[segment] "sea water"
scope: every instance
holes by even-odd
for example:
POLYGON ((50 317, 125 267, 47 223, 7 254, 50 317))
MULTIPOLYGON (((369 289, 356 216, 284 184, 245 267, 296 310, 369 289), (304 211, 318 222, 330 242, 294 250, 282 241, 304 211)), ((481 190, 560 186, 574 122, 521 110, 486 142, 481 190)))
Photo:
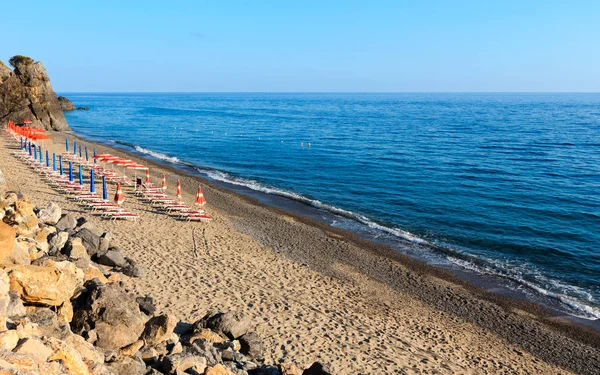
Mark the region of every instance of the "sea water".
POLYGON ((535 300, 541 297, 554 300, 554 308, 585 319, 600 318, 600 94, 399 94, 236 93, 116 94, 64 93, 78 106, 90 106, 89 111, 67 112, 68 121, 74 132, 178 165, 194 166, 195 170, 211 179, 253 191, 288 199, 319 210, 332 225, 367 234, 406 253, 461 272, 489 276, 535 300))

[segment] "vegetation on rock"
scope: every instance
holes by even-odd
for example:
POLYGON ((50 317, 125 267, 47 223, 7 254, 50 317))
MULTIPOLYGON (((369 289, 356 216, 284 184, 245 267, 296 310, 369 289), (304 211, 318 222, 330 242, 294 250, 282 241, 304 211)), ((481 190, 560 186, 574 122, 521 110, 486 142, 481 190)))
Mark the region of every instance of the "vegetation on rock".
POLYGON ((9 61, 9 64, 15 68, 16 68, 20 65, 29 65, 34 63, 33 59, 29 57, 21 55, 16 55, 12 57, 11 57, 9 61))

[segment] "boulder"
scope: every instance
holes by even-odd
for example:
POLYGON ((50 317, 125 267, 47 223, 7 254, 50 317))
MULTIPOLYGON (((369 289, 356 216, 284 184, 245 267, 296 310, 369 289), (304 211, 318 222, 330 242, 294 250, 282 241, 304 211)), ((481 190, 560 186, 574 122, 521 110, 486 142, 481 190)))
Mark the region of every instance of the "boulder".
POLYGON ((74 331, 79 334, 94 329, 97 336, 96 346, 105 349, 118 350, 137 341, 144 330, 145 326, 144 318, 134 297, 126 293, 116 286, 111 284, 103 284, 94 280, 84 283, 87 291, 77 298, 75 305, 75 312, 72 324, 74 331))
POLYGON ((36 324, 38 329, 43 336, 50 336, 59 339, 63 339, 72 334, 68 322, 60 319, 59 318, 56 312, 49 308, 33 306, 26 306, 27 317, 31 323, 36 324))
POLYGON ((116 361, 108 363, 107 366, 115 375, 145 375, 147 372, 145 363, 138 357, 124 357, 116 361))
POLYGON ((63 112, 76 110, 76 108, 72 102, 67 98, 63 96, 58 96, 57 99, 61 108, 63 112))
POLYGON ((170 354, 164 357, 159 365, 159 369, 168 374, 172 374, 184 372, 188 372, 188 370, 193 369, 197 373, 202 373, 206 367, 207 362, 205 358, 198 356, 190 354, 186 354, 180 353, 178 354, 170 354))
POLYGON ((72 333, 62 340, 76 349, 81 355, 84 360, 89 363, 91 362, 96 363, 103 364, 105 360, 104 355, 94 347, 91 343, 87 342, 84 338, 78 335, 72 333))
POLYGON ((64 251, 65 254, 71 258, 78 259, 91 259, 86 248, 83 244, 82 238, 74 237, 67 241, 64 251))
POLYGON ((10 289, 17 292, 23 301, 30 303, 52 306, 59 306, 70 299, 81 286, 81 280, 71 273, 62 271, 56 267, 46 267, 30 265, 19 265, 6 267, 10 281, 10 289))
POLYGON ((264 360, 264 351, 265 349, 264 344, 257 333, 253 332, 249 332, 240 337, 239 339, 241 346, 240 352, 256 360, 264 360))
POLYGON ((44 344, 41 339, 35 338, 25 338, 19 342, 19 344, 15 347, 13 351, 17 353, 26 354, 34 357, 40 361, 44 362, 53 354, 53 350, 44 344))
POLYGON ((171 315, 164 314, 164 315, 157 316, 152 318, 146 322, 145 328, 140 338, 140 339, 144 341, 146 347, 154 346, 168 339, 172 335, 177 323, 177 319, 171 315))
POLYGON ((232 310, 225 313, 222 313, 208 314, 195 324, 196 326, 201 325, 218 333, 221 333, 233 340, 239 338, 246 333, 247 333, 250 327, 250 320, 242 313, 232 310))
POLYGON ((100 237, 104 234, 103 230, 102 230, 95 226, 92 222, 88 221, 84 218, 80 218, 80 219, 78 219, 78 225, 76 228, 77 231, 82 231, 80 230, 86 229, 93 233, 95 235, 99 237, 100 237), (81 219, 85 220, 82 224, 79 224, 81 221, 81 219))
POLYGON ((120 357, 129 356, 133 356, 144 346, 144 342, 143 340, 139 340, 125 347, 120 350, 119 355, 120 357))
POLYGON ((18 293, 14 291, 9 291, 9 302, 5 316, 9 317, 10 319, 14 319, 23 317, 26 315, 26 311, 18 293))
POLYGON ((302 371, 293 363, 281 363, 278 365, 281 375, 302 375, 302 371))
POLYGON ((61 218, 62 212, 60 206, 53 202, 50 202, 47 206, 39 211, 37 215, 39 221, 44 224, 51 225, 56 225, 61 218))
POLYGON ((211 366, 205 369, 204 375, 235 375, 234 373, 223 365, 221 364, 216 364, 218 365, 211 366))
POLYGON ((127 265, 127 261, 118 248, 113 247, 106 252, 98 256, 97 263, 109 266, 116 267, 123 267, 127 265))
POLYGON ((308 369, 304 370, 303 375, 331 375, 331 373, 324 365, 319 362, 314 362, 308 369))
POLYGON ((100 238, 99 250, 97 251, 100 253, 105 253, 109 249, 111 241, 113 236, 110 232, 106 232, 101 235, 100 238))
POLYGON ((72 230, 76 227, 77 223, 77 221, 73 215, 69 214, 64 214, 54 227, 59 231, 68 231, 72 230))
POLYGON ((15 210, 12 219, 16 226, 15 228, 17 236, 21 235, 26 236, 31 236, 38 227, 38 221, 37 216, 34 212, 34 207, 33 203, 26 198, 22 198, 15 202, 15 210))
POLYGON ((154 315, 156 309, 153 298, 149 296, 144 296, 146 297, 138 297, 137 296, 136 301, 139 305, 140 310, 145 313, 145 314, 150 316, 154 315))
POLYGON ((87 364, 84 360, 82 356, 77 350, 77 349, 63 341, 52 337, 44 337, 43 340, 44 344, 52 350, 52 353, 48 359, 50 361, 62 361, 69 374, 85 375, 92 374, 87 364))
POLYGON ((57 312, 57 316, 61 319, 68 323, 72 322, 73 314, 73 307, 70 301, 65 301, 60 307, 57 312))
POLYGON ((99 279, 97 280, 103 283, 108 283, 108 280, 101 270, 94 266, 90 265, 85 269, 84 279, 87 281, 94 279, 99 279))
POLYGON ((4 269, 0 269, 0 331, 5 330, 5 323, 4 319, 8 316, 8 313, 11 297, 9 293, 10 291, 10 280, 7 274, 4 269))
POLYGON ((218 334, 209 329, 205 328, 200 328, 194 332, 189 338, 187 341, 192 342, 197 339, 204 339, 211 343, 212 344, 219 344, 224 342, 225 340, 218 334))
POLYGON ((27 265, 31 264, 31 260, 36 258, 38 254, 37 248, 35 242, 29 238, 22 237, 18 237, 13 248, 13 252, 9 258, 5 259, 5 263, 8 264, 27 265))
POLYGON ((63 231, 61 231, 52 236, 49 241, 49 249, 48 253, 51 255, 55 255, 63 249, 69 238, 69 236, 67 232, 63 231))
POLYGON ((11 351, 17 346, 19 339, 19 338, 18 334, 16 330, 6 330, 8 331, 1 332, 0 335, 0 349, 11 351))
POLYGON ((4 222, 0 221, 0 264, 4 264, 6 260, 10 258, 12 254, 15 243, 15 236, 16 238, 15 230, 10 226, 4 222))
POLYGON ((4 67, 0 73, 4 78, 0 77, 0 121, 12 120, 17 123, 22 123, 24 119, 33 121, 32 126, 44 128, 48 130, 64 131, 69 129, 57 96, 53 90, 47 73, 41 62, 34 62, 33 59, 22 56, 14 56, 11 60, 15 70, 7 75, 4 67))
POLYGON ((100 243, 100 237, 87 228, 83 228, 78 231, 74 236, 76 238, 80 238, 84 247, 87 251, 90 256, 95 255, 98 251, 100 243))
POLYGON ((145 275, 145 273, 141 267, 137 264, 137 262, 130 258, 126 257, 125 258, 126 262, 127 260, 127 265, 123 267, 122 266, 121 272, 126 275, 130 277, 141 277, 145 275))

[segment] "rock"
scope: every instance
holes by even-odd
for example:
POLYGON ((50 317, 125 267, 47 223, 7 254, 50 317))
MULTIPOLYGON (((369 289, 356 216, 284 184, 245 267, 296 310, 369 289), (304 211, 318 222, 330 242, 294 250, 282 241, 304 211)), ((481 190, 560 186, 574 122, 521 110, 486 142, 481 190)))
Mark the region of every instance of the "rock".
POLYGON ((136 301, 139 305, 140 310, 145 313, 145 314, 151 316, 155 314, 156 308, 154 304, 153 298, 149 296, 144 296, 146 297, 138 297, 137 296, 136 301))
POLYGON ((164 357, 159 365, 159 369, 163 370, 165 373, 172 374, 178 373, 178 371, 185 372, 190 369, 194 369, 198 373, 202 372, 206 366, 206 360, 205 358, 189 354, 171 354, 164 357))
POLYGON ((7 259, 5 259, 5 264, 28 265, 30 264, 33 256, 37 255, 37 249, 35 243, 29 238, 18 237, 15 243, 11 256, 7 259))
POLYGON ((15 347, 13 351, 17 353, 26 354, 30 355, 37 358, 40 361, 44 362, 53 354, 53 350, 45 345, 40 339, 36 338, 25 338, 19 342, 19 344, 15 347))
POLYGON ((84 228, 77 232, 74 236, 76 238, 80 238, 84 247, 87 251, 90 256, 95 255, 98 251, 100 243, 100 237, 92 232, 89 228, 84 228))
POLYGON ((86 375, 91 374, 88 366, 79 352, 75 348, 63 341, 52 337, 44 337, 43 340, 44 344, 52 349, 53 353, 48 359, 50 361, 62 361, 69 374, 86 375))
POLYGON ((56 267, 45 267, 29 265, 17 265, 6 268, 10 281, 10 289, 17 292, 23 301, 30 303, 40 304, 52 306, 59 306, 70 299, 81 286, 81 280, 69 272, 64 272, 56 267))
POLYGON ((178 342, 174 344, 170 350, 169 354, 178 354, 183 352, 183 347, 181 343, 182 342, 178 342))
POLYGON ((15 209, 14 213, 13 220, 17 225, 15 228, 17 236, 21 235, 26 236, 31 236, 38 227, 38 221, 37 216, 34 211, 34 207, 33 203, 26 198, 23 198, 15 202, 15 209))
POLYGON ((148 365, 151 365, 157 363, 159 355, 155 348, 146 348, 141 351, 141 357, 144 362, 148 365))
POLYGON ((277 366, 279 366, 279 370, 281 374, 282 375, 302 375, 302 371, 293 363, 281 363, 277 366))
POLYGON ((8 313, 11 300, 10 289, 10 280, 7 274, 4 269, 0 269, 0 332, 5 330, 6 324, 6 317, 9 317, 8 313))
POLYGON ((109 266, 116 267, 122 267, 127 265, 127 261, 122 254, 117 248, 110 248, 107 252, 102 254, 98 256, 97 263, 109 266))
POLYGON ((303 375, 331 375, 331 373, 324 365, 319 362, 314 362, 308 369, 304 370, 303 375))
POLYGON ((15 321, 14 322, 19 339, 34 337, 41 337, 42 333, 41 329, 38 324, 32 322, 30 318, 26 317, 15 321))
POLYGON ((81 224, 79 224, 81 220, 82 219, 87 220, 84 218, 80 218, 78 221, 78 227, 77 225, 76 229, 78 232, 84 229, 86 229, 93 233, 95 235, 100 238, 104 234, 103 230, 102 230, 95 226, 92 222, 86 221, 81 224))
POLYGON ((61 251, 67 242, 69 238, 69 236, 67 232, 63 231, 61 231, 52 236, 49 241, 49 249, 48 253, 51 255, 55 255, 61 251))
POLYGON ((56 225, 61 218, 62 213, 60 205, 59 207, 55 202, 50 202, 47 206, 39 211, 37 215, 39 221, 44 224, 51 225, 56 225))
POLYGON ((4 81, 12 74, 12 70, 5 65, 1 60, 0 63, 0 84, 4 81))
POLYGON ((235 375, 231 370, 227 369, 224 365, 220 364, 216 364, 218 365, 207 367, 203 375, 235 375))
POLYGON ((138 266, 137 262, 127 257, 125 257, 126 262, 127 260, 127 265, 121 269, 121 272, 130 277, 140 277, 144 276, 145 273, 142 268, 138 266))
POLYGON ((146 322, 145 328, 140 338, 145 342, 145 346, 148 347, 154 346, 169 339, 177 324, 177 320, 173 315, 165 315, 155 316, 146 322))
POLYGON ((64 253, 70 257, 76 259, 91 259, 86 248, 83 244, 82 238, 76 237, 70 239, 67 243, 65 247, 64 253))
POLYGON ((0 264, 3 264, 12 256, 13 248, 15 244, 15 236, 16 238, 15 230, 10 226, 4 222, 0 221, 0 264))
POLYGON ((121 349, 119 353, 119 356, 123 357, 124 356, 133 356, 144 346, 144 342, 143 340, 139 340, 121 349))
POLYGON ((108 280, 101 270, 94 266, 90 265, 85 269, 84 279, 87 281, 94 279, 99 279, 97 280, 103 283, 108 283, 108 280))
POLYGON ((33 306, 27 306, 26 310, 29 321, 37 325, 38 329, 42 335, 54 337, 58 339, 63 339, 72 334, 68 322, 61 320, 55 312, 49 308, 33 306))
POLYGON ((9 291, 9 299, 10 299, 6 313, 5 317, 6 316, 14 320, 14 319, 23 317, 26 315, 26 311, 18 293, 14 291, 9 291))
POLYGON ((3 67, 0 75, 4 76, 0 85, 0 121, 12 120, 17 123, 22 123, 25 119, 33 121, 32 126, 44 128, 48 130, 64 131, 69 129, 57 96, 53 90, 47 73, 41 62, 35 62, 31 59, 21 56, 11 58, 15 70, 6 76, 6 71, 3 67))
POLYGON ((100 237, 100 243, 98 252, 101 253, 105 253, 109 249, 111 241, 113 236, 110 232, 105 232, 107 233, 103 233, 100 237))
POLYGON ((195 325, 199 324, 216 332, 221 333, 232 339, 237 339, 249 331, 250 324, 250 320, 242 313, 232 310, 225 313, 208 314, 198 322, 195 325))
POLYGON ((59 231, 68 231, 72 230, 76 227, 77 223, 77 221, 73 215, 69 214, 64 214, 54 227, 59 231))
POLYGON ((277 367, 269 365, 263 365, 258 367, 257 367, 250 371, 248 373, 252 375, 280 375, 279 369, 277 367))
POLYGON ((118 350, 137 341, 145 327, 143 316, 134 297, 124 292, 116 286, 111 284, 103 284, 94 280, 84 283, 87 291, 77 298, 75 305, 75 312, 72 324, 74 331, 79 334, 94 328, 98 338, 95 345, 104 349, 118 350))
POLYGON ((225 340, 218 334, 209 329, 205 328, 201 328, 196 331, 193 334, 189 339, 189 342, 192 342, 197 339, 204 339, 211 343, 212 344, 219 344, 224 342, 225 340))
POLYGON ((221 356, 223 361, 234 361, 235 357, 235 352, 231 349, 230 348, 222 351, 221 356))
POLYGON ((17 346, 19 339, 19 338, 18 334, 16 330, 6 330, 8 331, 1 332, 0 335, 0 349, 11 351, 17 346))
POLYGON ((239 338, 241 346, 240 352, 256 360, 264 360, 264 344, 256 332, 249 332, 239 338))
POLYGON ((105 359, 104 355, 94 347, 91 343, 87 342, 84 338, 78 335, 72 333, 62 340, 76 349, 81 355, 85 362, 92 362, 102 364, 104 363, 105 359))
POLYGON ((70 301, 65 301, 60 307, 57 312, 57 316, 62 319, 69 324, 72 320, 73 316, 73 307, 70 301))
POLYGON ((57 99, 61 108, 63 112, 76 110, 76 109, 73 103, 67 98, 63 96, 58 96, 57 99))
POLYGON ((123 357, 117 361, 108 363, 107 366, 115 375, 145 375, 147 372, 145 363, 138 357, 123 357))

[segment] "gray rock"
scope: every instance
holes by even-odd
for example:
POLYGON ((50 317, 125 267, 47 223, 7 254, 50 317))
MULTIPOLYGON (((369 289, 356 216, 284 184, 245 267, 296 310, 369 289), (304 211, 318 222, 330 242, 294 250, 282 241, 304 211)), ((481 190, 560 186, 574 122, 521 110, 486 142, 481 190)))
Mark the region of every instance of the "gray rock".
POLYGON ((141 277, 145 275, 145 273, 143 269, 133 260, 127 257, 125 257, 126 262, 127 260, 127 265, 121 269, 121 272, 130 277, 141 277))
POLYGON ((331 375, 331 373, 324 365, 319 362, 316 362, 303 372, 303 375, 331 375))
POLYGON ((17 319, 26 316, 27 313, 18 293, 14 291, 10 291, 9 294, 10 299, 9 302, 6 315, 11 319, 17 319))
POLYGON ((63 340, 67 337, 72 334, 68 323, 63 320, 59 320, 57 314, 52 309, 43 307, 28 307, 26 310, 27 317, 34 323, 38 324, 43 335, 57 338, 63 340))
POLYGON ((249 371, 248 372, 249 375, 280 375, 280 372, 278 368, 274 366, 270 365, 263 365, 261 366, 256 368, 249 371))
POLYGON ((77 220, 70 214, 64 214, 60 219, 55 226, 58 232, 59 231, 67 231, 72 230, 76 227, 77 223, 77 220))
POLYGON ((97 263, 109 266, 116 267, 123 267, 127 265, 127 261, 122 254, 117 248, 111 248, 106 252, 98 256, 97 263))
POLYGON ((231 349, 227 349, 222 351, 221 356, 223 361, 234 361, 235 357, 235 352, 231 349))
POLYGON ((145 363, 139 357, 135 356, 133 357, 125 357, 120 359, 116 361, 107 363, 107 367, 116 375, 145 375, 147 372, 145 363))
POLYGON ((209 313, 194 325, 208 328, 218 333, 221 333, 233 340, 237 339, 249 331, 250 325, 250 320, 242 313, 232 310, 225 313, 220 312, 218 313, 209 313))
POLYGON ((189 354, 179 353, 177 354, 171 354, 164 357, 160 363, 158 367, 161 370, 165 373, 170 374, 174 374, 180 372, 185 372, 188 370, 193 369, 198 373, 203 373, 206 366, 207 362, 206 358, 189 354))
POLYGON ((155 311, 156 311, 156 307, 154 303, 153 298, 149 296, 144 296, 146 297, 138 297, 137 296, 136 301, 139 305, 140 310, 145 313, 145 314, 150 316, 154 315, 155 311))
POLYGON ((112 241, 112 234, 109 232, 105 232, 107 233, 103 233, 100 237, 100 243, 98 252, 101 253, 107 252, 110 246, 110 242, 112 241))
POLYGON ((50 225, 56 225, 61 218, 62 213, 60 205, 59 207, 55 202, 50 202, 47 207, 40 210, 37 214, 39 221, 45 224, 50 225))
POLYGON ((85 221, 85 222, 77 227, 76 230, 79 231, 86 229, 88 230, 97 236, 100 237, 102 236, 104 232, 92 223, 88 221, 85 221))
POLYGON ((84 228, 74 233, 74 237, 82 239, 82 243, 85 248, 90 256, 95 255, 98 251, 100 243, 100 238, 90 230, 86 228, 84 228))
POLYGON ((57 233, 50 238, 49 243, 49 255, 55 255, 59 253, 64 247, 69 238, 69 236, 67 232, 62 231, 57 233))
POLYGON ((256 332, 249 332, 240 337, 239 339, 241 346, 240 352, 256 360, 263 360, 265 347, 263 342, 259 336, 256 332))
POLYGON ((58 96, 58 100, 61 108, 63 111, 64 112, 68 111, 72 111, 76 109, 73 103, 67 98, 63 96, 58 96))

